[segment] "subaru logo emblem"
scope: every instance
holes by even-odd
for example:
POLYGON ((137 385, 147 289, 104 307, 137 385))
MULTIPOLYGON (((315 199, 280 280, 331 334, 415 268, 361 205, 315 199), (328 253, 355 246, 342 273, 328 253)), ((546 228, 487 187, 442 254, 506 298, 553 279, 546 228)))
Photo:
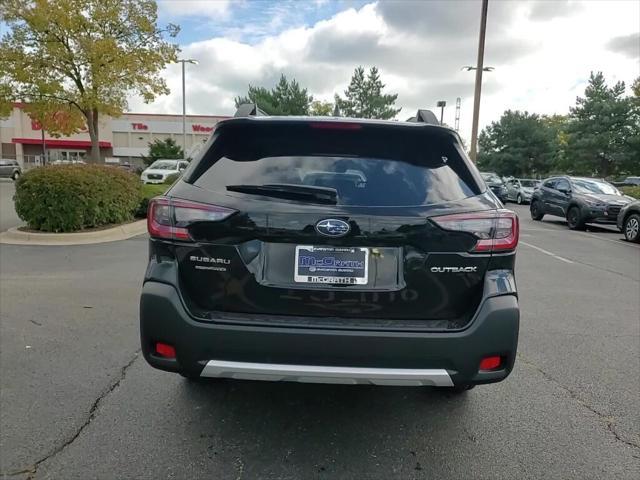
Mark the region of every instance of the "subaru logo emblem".
POLYGON ((338 237, 346 235, 350 231, 350 227, 347 222, 337 219, 325 219, 318 222, 315 227, 317 232, 322 235, 327 236, 334 237, 338 237))

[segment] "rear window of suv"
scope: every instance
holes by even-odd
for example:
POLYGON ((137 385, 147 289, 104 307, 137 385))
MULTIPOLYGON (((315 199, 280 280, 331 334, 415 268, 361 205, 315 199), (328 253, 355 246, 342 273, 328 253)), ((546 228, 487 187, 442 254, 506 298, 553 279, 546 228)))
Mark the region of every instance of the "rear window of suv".
MULTIPOLYGON (((196 186, 224 193, 228 185, 257 185, 284 184, 333 188, 338 192, 338 205, 359 206, 418 206, 460 200, 480 193, 480 189, 460 154, 455 140, 449 135, 430 136, 425 132, 414 131, 402 132, 400 128, 386 133, 386 137, 374 132, 343 132, 328 130, 311 132, 300 129, 272 130, 268 138, 261 134, 246 135, 239 139, 227 139, 217 155, 215 144, 209 149, 216 157, 200 160, 211 164, 193 182, 196 186), (305 132, 308 137, 305 143, 305 132)), ((236 196, 245 194, 234 192, 236 196)))

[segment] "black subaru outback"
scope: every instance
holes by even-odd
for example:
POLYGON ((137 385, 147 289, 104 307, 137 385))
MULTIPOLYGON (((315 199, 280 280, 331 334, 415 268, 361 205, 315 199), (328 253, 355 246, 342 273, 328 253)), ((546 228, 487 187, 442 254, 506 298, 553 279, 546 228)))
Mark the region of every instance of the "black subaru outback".
POLYGON ((192 378, 209 377, 330 383, 393 385, 429 385, 463 391, 477 384, 501 381, 509 375, 515 361, 519 326, 519 310, 514 274, 515 251, 518 241, 518 219, 513 212, 502 209, 464 153, 457 133, 447 128, 421 123, 282 117, 246 117, 221 121, 200 155, 165 195, 151 200, 148 213, 150 252, 140 304, 142 352, 151 366, 192 378))

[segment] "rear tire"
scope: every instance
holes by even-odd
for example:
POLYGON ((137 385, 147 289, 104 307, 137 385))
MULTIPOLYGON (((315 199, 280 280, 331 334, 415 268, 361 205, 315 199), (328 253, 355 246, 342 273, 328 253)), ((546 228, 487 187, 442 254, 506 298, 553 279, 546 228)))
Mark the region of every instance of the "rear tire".
POLYGON ((184 378, 191 381, 197 381, 201 379, 202 378, 199 374, 195 374, 190 372, 179 372, 179 376, 180 375, 184 378))
POLYGON ((625 237, 627 241, 636 243, 640 243, 640 215, 634 213, 628 216, 625 220, 623 224, 623 230, 625 237))
POLYGON ((537 201, 533 201, 531 204, 530 208, 530 212, 532 220, 536 221, 540 221, 544 217, 544 213, 541 210, 540 203, 537 201))
POLYGON ((518 205, 522 205, 523 203, 523 199, 521 194, 518 194, 516 200, 516 201, 518 205))
POLYGON ((567 222, 569 229, 574 230, 585 230, 585 222, 581 215, 580 210, 576 205, 568 209, 567 216, 567 222))
POLYGON ((21 175, 20 172, 14 172, 13 176, 12 174, 12 178, 15 182, 16 181, 20 178, 21 175))
POLYGON ((473 384, 463 384, 459 385, 456 385, 452 387, 435 387, 438 392, 447 393, 455 395, 459 395, 464 394, 470 390, 472 390, 477 385, 473 384))
POLYGON ((189 372, 178 372, 184 378, 187 383, 192 384, 199 384, 218 383, 223 382, 226 378, 210 377, 203 377, 198 374, 193 373, 189 372))
POLYGON ((457 385, 453 387, 449 387, 449 391, 454 394, 457 395, 463 394, 471 390, 477 386, 474 384, 463 384, 461 385, 457 385))

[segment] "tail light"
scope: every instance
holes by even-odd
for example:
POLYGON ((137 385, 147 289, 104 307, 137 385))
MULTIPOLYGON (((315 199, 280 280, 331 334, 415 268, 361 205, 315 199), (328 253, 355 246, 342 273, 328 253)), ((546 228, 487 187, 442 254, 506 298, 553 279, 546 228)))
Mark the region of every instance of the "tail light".
POLYGON ((156 197, 150 201, 147 216, 147 222, 148 232, 151 237, 176 240, 192 240, 187 227, 197 222, 214 222, 224 220, 236 211, 219 206, 163 197, 156 197))
POLYGON ((470 233, 477 237, 477 242, 472 251, 477 252, 495 252, 512 251, 517 247, 519 236, 519 221, 517 216, 514 212, 507 210, 496 210, 492 211, 448 215, 430 218, 431 220, 444 230, 470 233))

